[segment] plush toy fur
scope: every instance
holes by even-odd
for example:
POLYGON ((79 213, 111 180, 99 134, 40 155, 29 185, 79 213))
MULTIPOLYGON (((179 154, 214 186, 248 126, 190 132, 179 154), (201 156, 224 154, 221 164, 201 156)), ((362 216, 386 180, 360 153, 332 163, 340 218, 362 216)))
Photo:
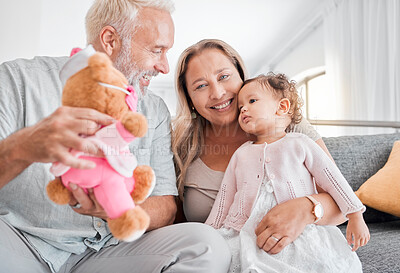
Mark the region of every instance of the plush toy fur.
POLYGON ((138 113, 134 113, 130 111, 125 101, 126 94, 104 86, 100 86, 97 82, 102 82, 124 88, 128 83, 123 74, 114 68, 107 55, 98 52, 89 58, 88 62, 88 66, 71 77, 67 82, 63 90, 62 99, 63 106, 84 107, 91 108, 106 114, 123 123, 125 128, 135 136, 140 137, 144 136, 147 131, 147 123, 144 116, 138 113))
MULTIPOLYGON (((62 104, 66 106, 91 108, 108 115, 121 122, 125 130, 135 137, 143 137, 147 131, 147 122, 144 116, 136 112, 132 112, 125 101, 127 95, 123 92, 119 90, 101 85, 99 83, 104 83, 116 86, 125 89, 128 83, 124 75, 114 68, 112 63, 106 54, 98 52, 88 58, 88 66, 71 76, 67 81, 64 87, 62 97, 62 104)), ((116 217, 107 219, 110 230, 116 238, 126 241, 131 241, 136 239, 142 235, 148 227, 150 219, 146 212, 138 206, 134 206, 116 217)), ((133 186, 126 182, 127 191, 133 187, 133 191, 129 193, 135 204, 140 204, 146 199, 154 187, 155 177, 153 170, 148 166, 137 166, 133 173, 133 186)), ((58 204, 68 204, 72 196, 68 188, 69 182, 76 183, 80 181, 64 181, 62 176, 56 178, 47 185, 47 194, 52 201, 58 204)), ((120 196, 108 196, 108 199, 118 203, 120 196)), ((85 170, 70 169, 69 171, 84 172, 85 170)), ((96 196, 96 187, 101 187, 101 184, 93 187, 95 196, 96 196)), ((121 176, 123 181, 129 180, 121 176)), ((107 211, 105 204, 101 204, 104 208, 107 211)), ((84 185, 77 184, 84 188, 84 185)), ((85 159, 89 159, 86 154, 85 159)), ((111 195, 112 193, 104 193, 111 195)))

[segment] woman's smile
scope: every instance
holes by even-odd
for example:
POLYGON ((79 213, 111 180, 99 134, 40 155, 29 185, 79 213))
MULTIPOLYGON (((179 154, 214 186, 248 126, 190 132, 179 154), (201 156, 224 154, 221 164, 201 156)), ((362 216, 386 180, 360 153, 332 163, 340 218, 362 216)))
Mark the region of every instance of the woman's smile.
POLYGON ((234 99, 232 97, 231 99, 223 101, 222 103, 219 103, 215 105, 210 107, 212 109, 219 111, 224 111, 228 110, 231 106, 234 99))
POLYGON ((218 126, 236 123, 238 118, 237 101, 237 94, 243 82, 237 70, 231 60, 218 49, 206 49, 199 55, 194 56, 188 63, 187 73, 185 77, 187 83, 186 88, 191 101, 198 114, 211 123, 218 126))

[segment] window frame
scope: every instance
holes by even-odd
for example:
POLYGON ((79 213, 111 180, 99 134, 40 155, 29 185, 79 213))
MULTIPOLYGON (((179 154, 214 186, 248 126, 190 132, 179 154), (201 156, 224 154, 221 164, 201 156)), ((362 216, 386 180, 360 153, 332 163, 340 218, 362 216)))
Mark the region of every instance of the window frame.
POLYGON ((309 113, 309 82, 314 79, 321 76, 326 75, 326 71, 324 70, 321 71, 313 73, 311 73, 304 77, 298 82, 297 82, 296 86, 299 87, 303 85, 304 85, 305 89, 305 99, 304 97, 305 103, 305 118, 308 120, 310 120, 309 113))

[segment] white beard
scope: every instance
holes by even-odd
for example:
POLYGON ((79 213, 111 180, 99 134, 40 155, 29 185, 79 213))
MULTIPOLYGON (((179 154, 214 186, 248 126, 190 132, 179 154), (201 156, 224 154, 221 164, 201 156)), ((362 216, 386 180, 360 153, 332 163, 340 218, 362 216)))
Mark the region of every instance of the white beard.
POLYGON ((138 85, 139 81, 139 75, 143 73, 142 72, 137 65, 136 62, 132 61, 132 55, 131 46, 126 44, 125 41, 131 39, 124 39, 121 51, 119 53, 114 64, 115 68, 121 72, 127 79, 129 84, 133 86, 134 86, 138 85))
POLYGON ((147 86, 140 86, 139 81, 144 75, 155 76, 159 73, 156 71, 147 71, 139 67, 136 62, 132 61, 132 50, 130 42, 131 41, 130 37, 122 40, 122 48, 117 57, 114 63, 115 68, 121 72, 127 79, 129 84, 133 86, 135 90, 141 90, 141 92, 137 92, 140 100, 142 95, 146 94, 147 86))

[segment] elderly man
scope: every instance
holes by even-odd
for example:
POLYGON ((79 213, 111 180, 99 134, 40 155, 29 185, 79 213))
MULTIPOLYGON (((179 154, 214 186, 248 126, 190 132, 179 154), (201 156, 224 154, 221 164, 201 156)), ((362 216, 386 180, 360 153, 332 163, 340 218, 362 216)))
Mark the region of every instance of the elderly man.
POLYGON ((229 267, 230 253, 222 238, 211 227, 192 223, 173 225, 176 209, 173 197, 177 194, 172 156, 170 149, 170 115, 164 102, 157 96, 146 90, 152 77, 160 73, 169 73, 169 68, 166 53, 173 46, 174 28, 171 16, 173 4, 166 0, 96 0, 86 16, 87 38, 97 51, 105 52, 111 58, 115 65, 129 80, 131 84, 139 82, 142 92, 138 105, 138 111, 144 114, 150 123, 147 136, 136 140, 130 147, 138 157, 139 164, 150 164, 156 173, 156 185, 152 194, 141 206, 151 216, 151 223, 147 233, 132 243, 118 242, 109 232, 104 211, 91 194, 87 195, 76 185, 70 184, 74 198, 68 206, 59 206, 51 203, 46 196, 45 184, 52 179, 47 163, 58 161, 75 168, 85 169, 94 168, 91 162, 72 157, 68 152, 71 148, 79 150, 96 150, 78 134, 94 134, 99 126, 112 123, 110 117, 90 109, 60 107, 62 84, 57 76, 67 57, 36 57, 31 60, 16 60, 0 65, 0 261, 0 272, 193 272, 226 272, 229 267))

